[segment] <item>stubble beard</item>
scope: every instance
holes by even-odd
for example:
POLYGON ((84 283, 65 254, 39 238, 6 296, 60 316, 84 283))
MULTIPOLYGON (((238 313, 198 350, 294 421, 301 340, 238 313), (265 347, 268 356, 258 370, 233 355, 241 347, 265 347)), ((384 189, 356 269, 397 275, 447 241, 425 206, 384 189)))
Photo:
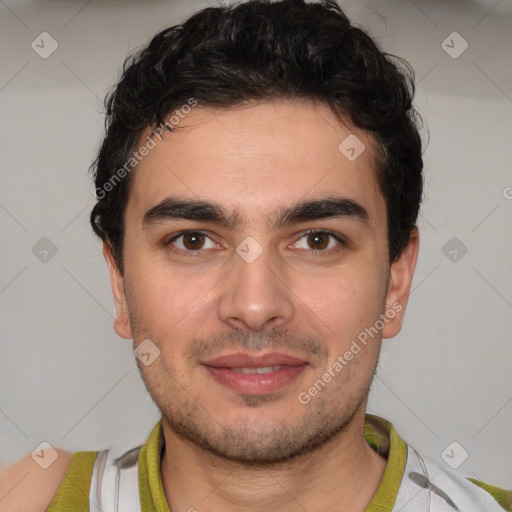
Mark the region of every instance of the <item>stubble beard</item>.
MULTIPOLYGON (((162 414, 162 420, 179 439, 202 448, 205 452, 242 465, 266 467, 285 464, 308 454, 333 441, 345 431, 354 420, 357 413, 366 407, 366 402, 375 372, 375 368, 362 393, 350 396, 343 396, 343 388, 336 393, 325 391, 325 395, 320 394, 312 399, 310 403, 298 406, 304 408, 299 418, 292 424, 286 422, 287 415, 277 424, 263 424, 255 419, 246 421, 235 426, 226 425, 214 411, 209 410, 208 405, 199 402, 173 378, 160 379, 139 364, 140 371, 148 391, 162 414), (166 382, 166 393, 161 383, 166 382)), ((240 395, 240 401, 247 407, 253 409, 264 406, 270 400, 269 396, 240 395)))
MULTIPOLYGON (((137 361, 141 376, 150 395, 162 414, 162 420, 178 438, 201 448, 208 453, 243 465, 265 467, 287 463, 316 450, 337 438, 350 426, 358 412, 364 409, 377 367, 379 353, 377 353, 370 373, 366 367, 367 379, 359 384, 358 390, 352 384, 357 368, 345 368, 335 383, 331 383, 307 404, 300 404, 300 413, 292 425, 285 421, 299 403, 298 397, 293 396, 297 403, 290 405, 290 412, 277 424, 263 424, 253 419, 235 426, 226 425, 218 414, 191 394, 181 382, 171 363, 162 362, 163 354, 148 367, 137 361)), ((190 360, 195 360, 198 353, 204 353, 206 347, 213 347, 218 340, 218 346, 239 346, 241 337, 235 332, 226 337, 213 340, 204 340, 194 346, 196 350, 189 353, 190 360)), ((241 405, 254 410, 276 399, 271 395, 260 396, 248 395, 239 395, 237 407, 241 405)), ((316 340, 300 339, 299 346, 317 357, 319 361, 327 354, 324 347, 316 340)), ((130 310, 133 333, 137 332, 142 325, 130 310)), ((259 339, 266 339, 267 334, 254 338, 252 347, 262 348, 259 339)), ((251 346, 250 340, 244 346, 251 346)), ((283 335, 276 332, 276 337, 283 335)))

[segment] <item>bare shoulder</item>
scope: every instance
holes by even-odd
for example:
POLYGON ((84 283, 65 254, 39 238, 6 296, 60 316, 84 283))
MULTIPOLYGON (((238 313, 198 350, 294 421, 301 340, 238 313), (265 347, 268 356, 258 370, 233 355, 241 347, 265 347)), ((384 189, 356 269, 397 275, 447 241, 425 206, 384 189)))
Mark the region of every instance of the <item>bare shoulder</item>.
POLYGON ((44 512, 52 501, 63 480, 71 459, 72 454, 56 447, 38 452, 34 452, 33 456, 29 454, 8 467, 0 468, 0 512, 18 512, 22 510, 26 512, 44 512))

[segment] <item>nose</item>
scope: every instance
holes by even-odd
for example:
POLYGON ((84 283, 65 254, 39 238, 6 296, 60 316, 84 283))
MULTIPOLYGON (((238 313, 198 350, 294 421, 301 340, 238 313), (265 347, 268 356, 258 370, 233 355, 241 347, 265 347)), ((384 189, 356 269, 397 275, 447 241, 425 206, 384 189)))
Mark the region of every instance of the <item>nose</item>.
POLYGON ((257 258, 253 260, 244 257, 243 252, 233 254, 232 270, 225 276, 221 283, 218 314, 221 320, 234 328, 240 328, 247 331, 261 331, 267 329, 279 327, 290 322, 293 318, 295 310, 292 290, 287 286, 285 273, 287 269, 284 263, 267 249, 263 249, 257 258))

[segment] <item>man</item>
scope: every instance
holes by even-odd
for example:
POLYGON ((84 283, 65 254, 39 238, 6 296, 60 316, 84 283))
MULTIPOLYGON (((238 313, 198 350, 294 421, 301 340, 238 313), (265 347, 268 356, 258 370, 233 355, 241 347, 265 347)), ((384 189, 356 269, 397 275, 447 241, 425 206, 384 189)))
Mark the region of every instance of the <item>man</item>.
MULTIPOLYGON (((122 78, 107 101, 107 132, 93 167, 98 202, 91 213, 92 228, 102 239, 116 307, 115 330, 122 338, 133 339, 139 368, 147 389, 163 415, 144 445, 125 452, 62 452, 49 470, 30 473, 31 494, 13 490, 1 510, 66 511, 309 511, 512 511, 512 493, 445 470, 403 441, 388 421, 365 413, 368 393, 377 366, 381 339, 395 336, 401 329, 419 248, 416 220, 422 193, 421 140, 417 130, 412 72, 404 61, 382 53, 362 30, 352 27, 335 2, 305 4, 302 0, 251 1, 230 7, 209 8, 195 14, 182 25, 164 30, 126 64, 122 78)), ((33 463, 27 457, 2 477, 5 490, 33 463)))

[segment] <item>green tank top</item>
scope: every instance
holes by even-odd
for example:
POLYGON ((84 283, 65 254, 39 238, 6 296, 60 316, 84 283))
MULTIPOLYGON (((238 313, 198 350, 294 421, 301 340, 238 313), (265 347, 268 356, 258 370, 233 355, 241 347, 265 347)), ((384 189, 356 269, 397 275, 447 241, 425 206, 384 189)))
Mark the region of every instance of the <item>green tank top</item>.
MULTIPOLYGON (((392 512, 400 487, 407 457, 407 445, 398 435, 390 422, 377 416, 366 414, 364 432, 365 438, 372 448, 387 459, 387 464, 380 484, 375 495, 365 512, 392 512)), ((138 458, 138 479, 141 510, 145 512, 171 512, 165 497, 160 471, 160 463, 164 442, 161 419, 153 428, 146 442, 141 448, 138 458)), ((47 512, 89 512, 89 495, 93 468, 98 451, 94 451, 73 452, 70 464, 63 481, 47 512)), ((467 479, 487 491, 506 510, 512 511, 512 492, 469 478, 467 479)))

